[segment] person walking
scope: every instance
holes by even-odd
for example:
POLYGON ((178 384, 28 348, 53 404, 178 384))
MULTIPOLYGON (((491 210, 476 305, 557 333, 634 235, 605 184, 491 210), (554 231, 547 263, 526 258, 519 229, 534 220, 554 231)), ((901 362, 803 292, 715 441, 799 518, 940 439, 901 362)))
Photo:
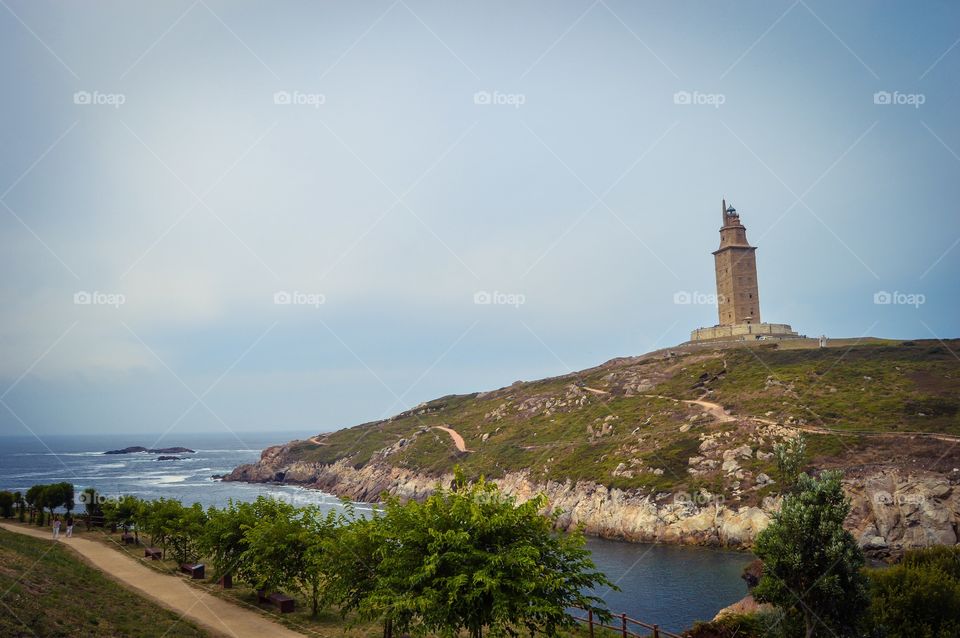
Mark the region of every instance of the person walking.
POLYGON ((74 520, 71 514, 68 513, 66 520, 66 537, 68 538, 72 537, 73 530, 74 524, 74 520))
POLYGON ((61 521, 59 516, 55 516, 54 520, 52 524, 53 532, 53 541, 58 539, 61 526, 61 521))

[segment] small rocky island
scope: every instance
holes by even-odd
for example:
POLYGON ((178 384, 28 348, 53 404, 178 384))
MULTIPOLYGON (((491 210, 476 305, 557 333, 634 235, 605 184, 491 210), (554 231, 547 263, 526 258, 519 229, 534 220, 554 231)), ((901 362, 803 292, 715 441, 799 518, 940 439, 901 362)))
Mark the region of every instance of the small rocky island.
MULTIPOLYGON (((132 446, 121 449, 107 451, 103 453, 109 455, 139 453, 162 454, 174 454, 195 453, 195 450, 184 447, 152 448, 148 448, 140 446, 132 446)), ((169 460, 167 459, 157 459, 160 460, 169 460)))
POLYGON ((156 461, 170 461, 183 460, 183 458, 181 457, 175 456, 164 455, 157 457, 156 461))

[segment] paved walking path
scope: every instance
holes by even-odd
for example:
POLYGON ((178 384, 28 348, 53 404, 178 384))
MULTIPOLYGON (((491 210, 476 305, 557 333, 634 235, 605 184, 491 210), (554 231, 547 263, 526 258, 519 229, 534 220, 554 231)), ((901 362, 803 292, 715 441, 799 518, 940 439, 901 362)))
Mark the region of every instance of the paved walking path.
MULTIPOLYGON (((188 584, 178 576, 161 573, 142 564, 137 560, 95 541, 80 537, 66 538, 61 531, 60 542, 83 556, 87 562, 148 598, 202 626, 213 633, 238 638, 302 638, 303 634, 297 633, 269 620, 258 614, 212 595, 188 584)), ((52 534, 47 528, 32 528, 0 523, 0 527, 9 531, 49 540, 52 534)))

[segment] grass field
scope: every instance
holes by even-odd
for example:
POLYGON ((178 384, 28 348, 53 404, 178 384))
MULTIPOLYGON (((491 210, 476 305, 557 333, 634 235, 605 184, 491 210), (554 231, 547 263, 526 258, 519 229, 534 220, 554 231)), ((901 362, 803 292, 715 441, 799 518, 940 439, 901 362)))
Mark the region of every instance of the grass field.
POLYGON ((99 637, 109 636, 152 637, 200 637, 210 635, 191 623, 179 619, 177 615, 126 589, 96 569, 90 567, 65 547, 0 529, 0 637, 99 637))

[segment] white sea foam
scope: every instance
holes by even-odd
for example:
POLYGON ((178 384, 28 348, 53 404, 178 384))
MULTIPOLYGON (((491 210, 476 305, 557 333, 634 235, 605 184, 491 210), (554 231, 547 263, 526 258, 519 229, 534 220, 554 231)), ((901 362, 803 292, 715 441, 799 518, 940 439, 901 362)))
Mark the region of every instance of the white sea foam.
POLYGON ((178 483, 184 482, 188 477, 188 475, 168 475, 164 476, 159 476, 156 480, 149 481, 150 484, 155 485, 178 483))
POLYGON ((97 470, 100 469, 109 469, 122 468, 126 466, 126 462, 119 462, 115 463, 110 463, 99 465, 89 469, 97 470))

